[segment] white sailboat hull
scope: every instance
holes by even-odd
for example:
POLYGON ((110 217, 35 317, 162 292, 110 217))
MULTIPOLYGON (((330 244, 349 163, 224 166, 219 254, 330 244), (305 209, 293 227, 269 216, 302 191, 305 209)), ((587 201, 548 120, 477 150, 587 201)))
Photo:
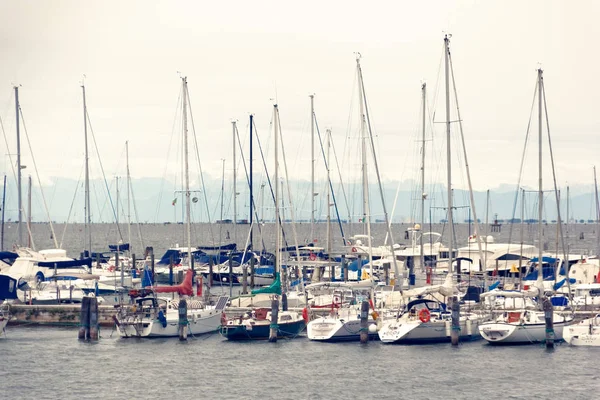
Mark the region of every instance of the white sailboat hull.
MULTIPOLYGON (((327 316, 318 318, 309 322, 307 326, 307 336, 310 340, 328 342, 351 341, 360 341, 361 323, 359 318, 346 319, 327 316)), ((376 328, 376 322, 370 315, 368 320, 369 332, 369 337, 373 339, 377 339, 376 328)))
POLYGON ((567 344, 575 346, 583 346, 600 347, 600 317, 597 316, 592 318, 584 320, 577 324, 568 326, 563 329, 563 338, 567 344))
MULTIPOLYGON (((540 343, 546 341, 546 328, 544 323, 534 324, 494 323, 486 323, 479 326, 479 331, 482 337, 491 344, 519 344, 540 343)), ((562 322, 554 324, 555 341, 563 340, 563 329, 567 323, 562 322)))
MULTIPOLYGON (((174 337, 179 336, 179 322, 177 313, 168 313, 165 327, 158 318, 138 318, 134 316, 130 316, 118 321, 118 328, 117 330, 121 337, 146 337, 150 338, 161 337, 174 337)), ((204 310, 188 310, 188 335, 198 335, 217 331, 221 323, 221 315, 222 311, 214 309, 204 310)))
MULTIPOLYGON (((419 320, 407 320, 399 319, 400 320, 385 321, 379 332, 379 338, 383 343, 394 344, 418 344, 447 342, 451 342, 451 329, 449 320, 422 322, 419 320)), ((460 330, 459 341, 466 341, 475 340, 480 338, 478 327, 480 322, 480 318, 460 318, 460 330)))

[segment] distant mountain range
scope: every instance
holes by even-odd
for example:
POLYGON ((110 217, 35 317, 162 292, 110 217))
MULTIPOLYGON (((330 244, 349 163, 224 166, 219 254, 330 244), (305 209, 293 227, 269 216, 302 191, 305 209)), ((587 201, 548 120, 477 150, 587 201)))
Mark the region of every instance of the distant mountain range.
MULTIPOLYGON (((137 178, 132 180, 133 200, 130 206, 131 220, 143 222, 181 222, 184 209, 184 194, 175 183, 158 178, 137 178)), ((47 214, 39 188, 34 187, 32 197, 32 217, 34 221, 59 221, 82 222, 84 218, 84 184, 68 178, 52 178, 43 188, 45 199, 48 209, 47 214)), ((206 190, 201 190, 196 183, 192 189, 192 219, 197 222, 234 219, 231 182, 225 182, 222 200, 220 179, 205 178, 206 190)), ((125 179, 121 178, 119 182, 119 207, 116 211, 117 197, 115 180, 107 184, 99 180, 92 180, 90 184, 92 222, 113 222, 118 217, 121 222, 127 221, 127 189, 125 179), (107 187, 112 193, 109 199, 107 187)), ((521 219, 521 200, 515 205, 515 187, 504 185, 489 191, 490 207, 486 208, 487 193, 483 190, 474 192, 477 217, 481 221, 498 219, 502 220, 521 219)), ((418 186, 412 181, 403 181, 398 189, 399 182, 387 182, 384 186, 388 216, 393 214, 393 222, 419 222, 420 194, 414 188, 418 186), (396 197, 395 210, 393 202, 396 197)), ((340 219, 357 221, 362 218, 362 190, 358 184, 346 185, 343 192, 339 184, 334 184, 335 200, 331 199, 331 204, 336 204, 340 219)), ((596 219, 594 195, 590 187, 577 186, 570 188, 569 215, 571 221, 590 222, 596 219)), ((298 180, 290 182, 289 189, 292 194, 295 221, 309 221, 311 217, 310 182, 298 180)), ((439 222, 446 219, 447 204, 444 185, 428 186, 425 207, 426 221, 439 222)), ((274 215, 274 204, 269 187, 256 178, 254 200, 257 210, 254 219, 272 220, 274 215)), ((468 190, 454 189, 455 221, 461 223, 474 218, 474 211, 470 205, 468 190)), ((249 220, 249 191, 241 179, 237 184, 237 220, 249 220)), ((17 217, 17 203, 16 184, 9 182, 6 189, 5 219, 15 221, 17 217)), ((385 220, 377 185, 371 184, 369 200, 372 221, 381 222, 385 220)), ((322 181, 316 185, 315 206, 315 219, 326 220, 326 185, 322 181)), ((537 191, 528 191, 525 196, 524 220, 537 220, 537 191)), ((557 220, 555 193, 546 191, 543 219, 549 222, 557 220)), ((280 191, 284 197, 282 213, 284 219, 291 220, 292 216, 287 184, 280 191)), ((565 191, 563 188, 561 212, 564 221, 567 207, 565 191)), ((27 210, 27 184, 23 186, 23 208, 27 210)), ((331 206, 331 219, 337 219, 336 206, 331 206)))

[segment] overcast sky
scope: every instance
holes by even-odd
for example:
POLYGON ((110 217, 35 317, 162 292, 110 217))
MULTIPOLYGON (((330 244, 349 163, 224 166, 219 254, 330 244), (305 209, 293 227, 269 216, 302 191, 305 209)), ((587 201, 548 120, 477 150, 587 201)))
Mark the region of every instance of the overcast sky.
MULTIPOLYGON (((278 102, 291 175, 309 180, 309 94, 315 93, 315 108, 320 128, 331 127, 339 156, 346 141, 352 139, 349 115, 357 113, 355 51, 360 53, 381 172, 385 180, 416 179, 422 81, 428 83, 431 108, 436 97, 436 122, 443 121, 443 89, 440 66, 444 32, 452 34, 451 45, 457 88, 475 189, 482 190, 516 182, 538 67, 544 68, 546 94, 559 184, 592 184, 592 167, 600 151, 598 52, 600 3, 593 1, 301 1, 22 1, 0 2, 0 113, 9 142, 9 150, 2 140, 3 171, 12 174, 6 153, 15 153, 15 126, 13 85, 20 84, 21 108, 43 183, 56 176, 79 178, 83 162, 83 132, 81 82, 85 73, 88 111, 107 176, 123 175, 124 142, 129 139, 131 172, 136 177, 162 177, 165 170, 165 152, 172 140, 180 83, 178 71, 187 76, 203 166, 213 178, 221 175, 222 159, 231 160, 231 120, 238 119, 240 132, 246 132, 248 113, 254 113, 260 134, 267 140, 274 99, 278 102)), ((537 169, 534 153, 528 157, 527 183, 536 185, 537 169)), ((27 141, 23 139, 23 163, 33 172, 27 141)), ((436 137, 443 138, 443 125, 435 124, 436 137)), ((347 170, 357 165, 346 161, 347 170)))

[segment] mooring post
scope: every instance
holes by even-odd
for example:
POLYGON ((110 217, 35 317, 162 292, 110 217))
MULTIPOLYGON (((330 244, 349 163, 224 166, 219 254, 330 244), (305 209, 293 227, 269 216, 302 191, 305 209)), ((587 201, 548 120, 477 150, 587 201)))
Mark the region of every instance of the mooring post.
POLYGON ((98 304, 97 297, 89 297, 89 316, 90 320, 89 337, 90 340, 99 340, 99 321, 98 304))
POLYGON ((452 296, 451 315, 451 343, 454 347, 459 344, 460 330, 460 305, 457 296, 452 296))
POLYGON ((255 263, 256 261, 254 257, 253 256, 250 260, 250 288, 253 289, 254 289, 255 284, 254 280, 255 276, 255 263))
POLYGON ((187 301, 185 297, 181 297, 179 301, 178 312, 179 323, 178 327, 179 335, 179 340, 183 341, 187 340, 188 319, 187 318, 187 301))
POLYGON ((242 280, 243 278, 242 286, 243 284, 242 294, 247 294, 248 278, 248 267, 249 266, 245 265, 241 268, 243 268, 243 275, 242 280))
POLYGON ((545 320, 545 344, 547 349, 551 349, 554 348, 555 334, 553 327, 553 307, 549 298, 544 296, 542 302, 545 320))
POLYGON ((385 285, 389 285, 389 264, 385 263, 383 267, 384 269, 384 275, 385 285))
POLYGON ((278 319, 279 301, 277 298, 273 298, 271 304, 271 318, 269 338, 269 342, 276 342, 278 335, 278 319))
MULTIPOLYGON (((130 267, 130 271, 133 278, 137 278, 137 270, 136 266, 137 264, 136 255, 134 254, 132 254, 132 264, 130 267)), ((132 283, 133 285, 133 282, 132 283)))
POLYGON ((149 248, 151 260, 151 266, 152 276, 151 274, 152 280, 152 284, 154 284, 155 280, 155 259, 153 250, 153 246, 149 248))
POLYGON ((361 305, 360 320, 360 343, 367 343, 369 339, 368 324, 369 307, 369 303, 367 300, 363 300, 361 305))
POLYGON ((344 282, 348 282, 348 274, 349 268, 347 260, 344 258, 341 260, 343 261, 342 265, 343 271, 343 276, 344 282))
POLYGON ((81 303, 80 322, 80 328, 78 334, 78 339, 85 340, 89 336, 90 322, 89 307, 89 303, 90 297, 84 296, 81 303))
POLYGON ((233 256, 230 252, 228 261, 229 265, 229 277, 228 275, 229 283, 230 292, 229 290, 230 299, 234 295, 232 294, 233 290, 233 256))
POLYGON ((209 292, 213 285, 213 259, 211 256, 209 259, 209 272, 208 280, 209 292))
POLYGON ((282 298, 282 311, 288 311, 288 300, 287 295, 286 293, 282 293, 281 300, 282 298))
POLYGON ((174 282, 174 275, 173 268, 174 260, 173 255, 171 255, 169 261, 169 285, 172 286, 173 286, 174 282))

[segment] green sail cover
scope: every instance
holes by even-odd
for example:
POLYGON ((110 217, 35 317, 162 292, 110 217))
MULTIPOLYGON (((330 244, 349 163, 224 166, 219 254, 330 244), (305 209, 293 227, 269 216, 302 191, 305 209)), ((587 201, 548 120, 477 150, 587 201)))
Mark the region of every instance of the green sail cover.
POLYGON ((271 294, 276 294, 281 295, 281 286, 280 275, 278 272, 274 274, 276 275, 274 282, 269 286, 257 289, 252 290, 251 294, 253 295, 258 294, 264 293, 271 294))

